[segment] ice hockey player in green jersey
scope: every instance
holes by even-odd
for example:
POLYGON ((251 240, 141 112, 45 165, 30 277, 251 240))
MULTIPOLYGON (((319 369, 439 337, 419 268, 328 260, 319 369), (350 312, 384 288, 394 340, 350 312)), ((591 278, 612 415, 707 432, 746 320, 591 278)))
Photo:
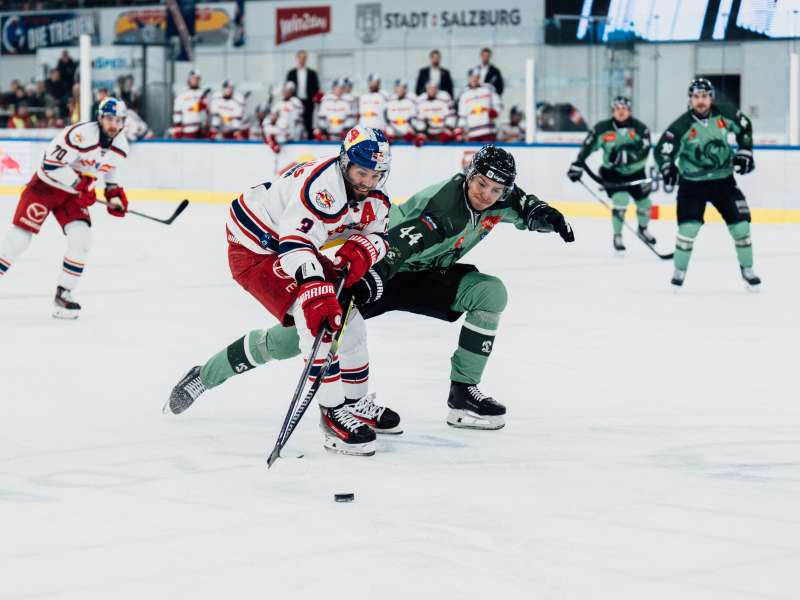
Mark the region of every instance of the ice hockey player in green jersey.
POLYGON ((620 252, 625 250, 622 235, 625 214, 630 198, 635 202, 639 236, 648 244, 655 244, 656 240, 648 229, 652 204, 649 195, 652 186, 645 173, 645 164, 651 148, 650 132, 646 125, 632 116, 630 100, 623 96, 616 96, 611 103, 612 118, 598 122, 588 134, 583 143, 576 160, 566 174, 571 181, 577 181, 582 177, 586 159, 597 150, 603 150, 603 164, 598 173, 606 184, 606 190, 613 203, 612 220, 614 249, 620 252), (639 182, 633 185, 625 186, 627 182, 639 182))
MULTIPOLYGON (((515 186, 516 166, 511 153, 489 144, 478 151, 465 171, 420 191, 403 204, 391 207, 388 252, 351 290, 362 317, 368 319, 397 309, 452 322, 466 314, 451 361, 448 424, 459 428, 498 429, 504 426, 506 408, 478 388, 485 366, 493 348, 501 315, 507 304, 507 290, 499 278, 479 272, 475 266, 458 262, 464 255, 484 239, 501 222, 512 223, 517 229, 557 233, 567 242, 575 241, 573 230, 559 211, 515 186)), ((237 363, 244 355, 251 363, 245 371, 270 361, 290 358, 300 353, 295 328, 278 325, 269 330, 252 331, 209 359, 199 370, 198 380, 190 386, 181 382, 173 389, 170 404, 185 410, 202 393, 241 372, 237 363)), ((367 372, 355 374, 366 379, 367 372)))
POLYGON ((753 256, 750 229, 751 214, 743 193, 737 186, 733 173, 748 174, 754 170, 752 127, 749 118, 737 109, 714 104, 714 86, 706 79, 699 78, 692 81, 688 89, 689 109, 672 123, 662 135, 656 147, 655 158, 666 186, 678 184, 677 203, 678 232, 674 257, 674 272, 671 282, 674 286, 683 286, 695 239, 704 221, 706 203, 711 202, 723 218, 734 241, 741 274, 749 290, 756 290, 762 281, 753 271, 753 256), (734 151, 729 138, 734 135, 739 149, 734 151))

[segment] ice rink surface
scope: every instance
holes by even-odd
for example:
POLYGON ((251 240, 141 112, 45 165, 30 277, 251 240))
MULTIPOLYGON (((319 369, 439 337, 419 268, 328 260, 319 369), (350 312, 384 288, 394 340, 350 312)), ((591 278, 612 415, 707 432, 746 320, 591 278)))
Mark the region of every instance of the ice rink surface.
MULTIPOLYGON (((63 253, 63 239, 52 218, 26 254, 0 282, 0 420, 0 598, 114 599, 171 598, 451 598, 796 600, 800 595, 800 413, 797 370, 800 225, 754 225, 756 272, 765 280, 761 294, 746 293, 740 280, 732 243, 723 224, 709 223, 698 237, 685 288, 677 295, 670 289, 671 261, 659 261, 628 233, 626 258, 613 257, 608 221, 574 220, 577 242, 565 246, 556 235, 523 233, 501 225, 466 260, 505 280, 511 298, 482 387, 508 406, 507 427, 495 432, 456 431, 445 424, 450 358, 460 326, 395 312, 369 322, 373 391, 403 416, 404 435, 380 439, 373 458, 339 457, 322 450, 316 410, 309 410, 284 455, 303 451, 305 459, 286 458, 267 472, 265 464, 302 365, 300 359, 270 364, 209 392, 180 418, 161 415, 161 405, 183 373, 250 329, 272 326, 274 320, 231 280, 226 262, 225 206, 192 205, 171 228, 137 219, 114 220, 95 206, 95 242, 77 297, 85 309, 75 323, 50 318, 52 296, 63 253), (354 504, 333 503, 335 492, 355 492, 354 504)), ((655 222, 652 228, 664 252, 674 244, 675 223, 655 222)), ((136 208, 166 215, 174 206, 149 202, 136 208)), ((1 201, 0 222, 9 223, 15 202, 1 201)))

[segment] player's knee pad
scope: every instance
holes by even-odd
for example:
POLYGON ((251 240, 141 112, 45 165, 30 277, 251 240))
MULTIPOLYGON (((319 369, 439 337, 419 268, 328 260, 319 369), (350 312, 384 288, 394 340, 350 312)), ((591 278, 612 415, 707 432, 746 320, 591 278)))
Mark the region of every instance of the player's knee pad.
POLYGON ((277 360, 282 360, 294 357, 300 354, 299 338, 296 327, 285 327, 281 325, 276 325, 266 332, 265 338, 265 343, 268 355, 277 360))
POLYGON ((744 246, 751 245, 750 230, 750 223, 747 221, 742 221, 728 225, 729 231, 737 246, 744 246))
POLYGON ((497 277, 477 272, 466 274, 459 287, 458 295, 461 296, 459 304, 462 310, 469 312, 474 311, 482 311, 501 314, 507 306, 508 296, 506 288, 502 281, 497 277))
POLYGON ((702 223, 695 221, 689 221, 691 222, 680 223, 676 240, 676 248, 680 250, 691 251, 693 247, 694 240, 699 232, 702 223))
POLYGON ((75 253, 87 254, 91 246, 91 229, 87 223, 83 221, 74 221, 64 226, 64 232, 66 236, 69 251, 75 253))
POLYGON ((649 197, 647 197, 640 200, 636 201, 637 213, 642 216, 649 216, 652 206, 652 202, 649 197))

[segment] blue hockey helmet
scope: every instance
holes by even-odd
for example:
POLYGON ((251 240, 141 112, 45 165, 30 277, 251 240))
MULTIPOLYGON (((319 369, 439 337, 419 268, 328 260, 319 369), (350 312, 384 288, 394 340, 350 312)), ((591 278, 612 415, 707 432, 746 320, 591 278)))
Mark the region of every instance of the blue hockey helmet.
POLYGON ((123 101, 111 96, 109 96, 101 101, 98 107, 97 114, 97 118, 98 120, 104 117, 119 117, 124 120, 127 116, 127 107, 123 101))
POLYGON ((383 132, 379 129, 364 127, 354 127, 346 134, 340 147, 339 164, 343 175, 347 178, 348 167, 355 165, 381 173, 381 177, 375 188, 379 188, 383 186, 389 174, 391 163, 391 153, 389 143, 383 132))

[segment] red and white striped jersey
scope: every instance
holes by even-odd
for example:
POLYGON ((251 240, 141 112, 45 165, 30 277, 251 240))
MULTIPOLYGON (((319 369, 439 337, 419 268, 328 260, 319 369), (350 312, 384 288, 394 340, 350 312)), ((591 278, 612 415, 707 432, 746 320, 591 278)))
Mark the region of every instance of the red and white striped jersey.
POLYGON ((42 181, 54 187, 67 192, 75 193, 74 185, 78 182, 81 173, 101 178, 107 184, 117 184, 116 169, 129 153, 129 146, 125 134, 121 132, 115 136, 108 147, 100 147, 100 124, 96 121, 80 122, 64 129, 48 144, 37 170, 37 175, 42 181))
POLYGON ((435 97, 431 98, 426 94, 419 96, 417 102, 417 130, 428 135, 437 135, 441 133, 446 129, 454 129, 456 125, 456 117, 452 101, 449 94, 440 90, 435 97))
POLYGON ((294 95, 288 99, 279 101, 273 109, 271 114, 266 117, 262 124, 263 131, 265 136, 273 135, 280 144, 290 140, 299 140, 305 138, 305 129, 303 121, 303 114, 304 108, 301 100, 294 95))
POLYGON ((184 133, 188 135, 194 135, 201 129, 206 127, 208 120, 208 110, 206 104, 206 98, 204 90, 197 88, 187 88, 181 92, 175 97, 173 111, 173 125, 181 127, 184 133))
POLYGON ((359 126, 373 128, 386 132, 387 127, 386 111, 389 98, 384 92, 380 90, 376 92, 371 92, 364 94, 359 97, 359 126))
POLYGON ((317 117, 318 119, 318 127, 332 137, 340 137, 355 125, 355 118, 351 101, 344 96, 337 96, 333 94, 326 94, 321 101, 317 117))
POLYGON ((495 121, 498 115, 502 113, 502 102, 492 86, 482 84, 475 88, 467 88, 458 99, 458 126, 464 129, 467 137, 472 138, 496 134, 495 121))
POLYGON ((230 98, 226 98, 222 93, 218 93, 213 96, 210 102, 209 109, 211 120, 211 127, 220 133, 227 137, 239 132, 242 130, 245 119, 245 98, 240 94, 235 92, 230 98))
POLYGON ((251 188, 233 201, 228 214, 226 225, 228 242, 239 244, 258 254, 276 253, 280 255, 280 264, 284 272, 292 276, 302 267, 305 273, 323 273, 317 257, 318 250, 330 241, 360 236, 364 246, 370 248, 374 264, 384 257, 388 249, 387 234, 390 204, 387 196, 381 191, 372 191, 365 200, 352 205, 348 203, 344 179, 339 165, 338 156, 296 165, 273 181, 251 188))
POLYGON ((413 124, 417 114, 417 104, 415 100, 407 95, 401 99, 396 96, 389 100, 386 111, 388 124, 387 132, 394 137, 401 137, 409 133, 415 133, 413 124))

